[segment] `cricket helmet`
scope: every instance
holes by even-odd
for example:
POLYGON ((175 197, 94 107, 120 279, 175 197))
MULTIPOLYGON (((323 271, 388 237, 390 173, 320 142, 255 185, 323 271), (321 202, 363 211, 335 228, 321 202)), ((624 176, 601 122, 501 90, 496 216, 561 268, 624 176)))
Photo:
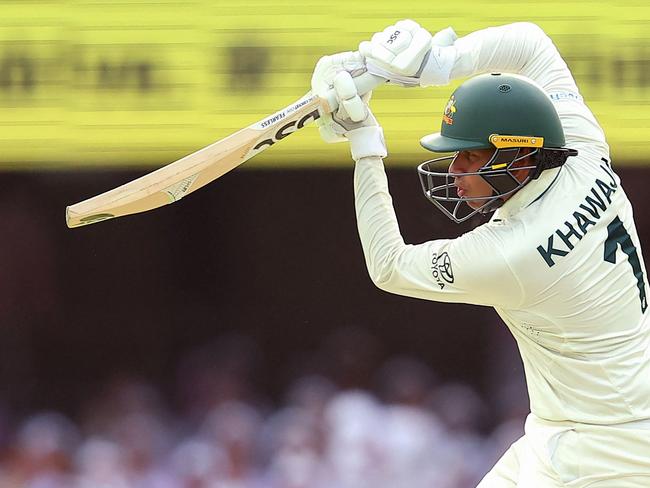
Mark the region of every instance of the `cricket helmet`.
POLYGON ((565 148, 564 132, 558 115, 549 97, 537 84, 525 77, 513 74, 490 73, 471 78, 459 86, 451 96, 444 110, 440 132, 424 136, 420 142, 423 147, 433 152, 456 153, 451 156, 426 161, 417 167, 425 196, 455 222, 463 222, 477 213, 488 213, 494 211, 504 203, 504 198, 516 192, 531 180, 538 178, 542 171, 563 165, 569 156, 577 155, 577 151, 565 148), (461 150, 493 149, 494 153, 478 171, 473 173, 452 173, 445 171, 461 150), (492 188, 492 195, 478 198, 457 197, 455 178, 469 175, 480 175, 492 188), (517 171, 528 170, 528 176, 520 182, 515 176, 517 171), (469 200, 474 203, 480 201, 478 208, 473 208, 466 204, 469 200))

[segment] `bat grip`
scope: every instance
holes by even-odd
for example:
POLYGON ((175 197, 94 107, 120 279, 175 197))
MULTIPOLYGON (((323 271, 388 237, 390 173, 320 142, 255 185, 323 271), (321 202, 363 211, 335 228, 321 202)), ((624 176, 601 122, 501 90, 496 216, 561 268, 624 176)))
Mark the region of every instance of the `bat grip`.
MULTIPOLYGON (((362 95, 387 82, 385 78, 366 72, 354 78, 353 78, 358 94, 362 95)), ((333 112, 337 109, 339 105, 335 90, 331 88, 325 98, 328 108, 327 112, 333 112)))

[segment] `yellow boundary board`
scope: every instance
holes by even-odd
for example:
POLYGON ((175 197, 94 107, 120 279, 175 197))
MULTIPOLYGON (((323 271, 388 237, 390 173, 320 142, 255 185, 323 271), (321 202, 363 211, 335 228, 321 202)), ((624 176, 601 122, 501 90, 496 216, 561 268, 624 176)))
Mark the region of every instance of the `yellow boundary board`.
MULTIPOLYGON (((223 137, 283 107, 308 90, 312 67, 321 55, 353 48, 375 31, 400 18, 414 18, 433 31, 451 25, 462 35, 483 27, 524 20, 537 22, 554 40, 573 71, 583 95, 605 129, 616 163, 642 162, 650 150, 650 9, 646 0, 536 1, 532 2, 460 0, 446 4, 421 0, 398 3, 386 1, 223 1, 53 1, 5 0, 0 8, 0 80, 1 168, 137 166, 162 165, 223 137)), ((412 165, 430 155, 418 146, 419 137, 440 127, 440 113, 453 87, 422 89, 379 88, 374 94, 373 108, 385 129, 392 163, 412 165)), ((315 129, 308 129, 246 164, 257 167, 349 165, 346 146, 322 144, 315 129)))

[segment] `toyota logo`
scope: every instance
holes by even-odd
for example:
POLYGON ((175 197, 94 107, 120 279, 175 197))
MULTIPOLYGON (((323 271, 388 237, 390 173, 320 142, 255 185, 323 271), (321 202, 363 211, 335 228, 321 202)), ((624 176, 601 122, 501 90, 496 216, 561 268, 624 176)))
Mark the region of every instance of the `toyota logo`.
POLYGON ((441 254, 438 260, 438 268, 440 272, 442 278, 449 283, 454 283, 454 277, 452 267, 451 260, 447 252, 446 253, 441 254))

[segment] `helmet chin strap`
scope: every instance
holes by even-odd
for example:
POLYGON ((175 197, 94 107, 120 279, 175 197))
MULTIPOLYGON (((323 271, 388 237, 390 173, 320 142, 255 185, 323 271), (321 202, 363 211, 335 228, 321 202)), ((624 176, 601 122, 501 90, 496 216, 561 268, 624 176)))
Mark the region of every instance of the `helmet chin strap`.
POLYGON ((493 191, 493 195, 495 198, 482 206, 478 209, 480 214, 487 214, 493 212, 502 206, 506 201, 502 198, 498 198, 499 196, 496 191, 493 191))

